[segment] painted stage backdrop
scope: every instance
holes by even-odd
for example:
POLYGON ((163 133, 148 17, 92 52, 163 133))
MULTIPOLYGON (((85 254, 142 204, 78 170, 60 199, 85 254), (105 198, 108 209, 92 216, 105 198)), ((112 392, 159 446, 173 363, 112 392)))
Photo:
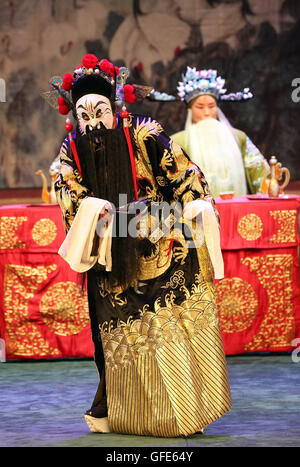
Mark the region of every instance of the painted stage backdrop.
MULTIPOLYGON (((174 94, 179 80, 187 65, 205 68, 215 68, 226 80, 226 90, 234 92, 248 86, 256 98, 246 103, 226 103, 222 108, 232 125, 245 131, 268 159, 273 155, 290 169, 292 180, 300 180, 299 148, 300 143, 300 0, 4 0, 0 0, 0 81, 1 87, 0 112, 0 188, 33 187, 41 186, 41 178, 34 173, 39 169, 47 171, 58 151, 65 134, 64 128, 65 118, 49 106, 40 96, 40 91, 47 91, 50 77, 73 71, 85 53, 94 53, 100 58, 107 58, 119 65, 125 64, 131 71, 130 82, 150 85, 159 91, 174 94)), ((183 129, 187 111, 182 101, 165 104, 146 101, 141 105, 133 104, 129 110, 154 116, 170 134, 183 129)))

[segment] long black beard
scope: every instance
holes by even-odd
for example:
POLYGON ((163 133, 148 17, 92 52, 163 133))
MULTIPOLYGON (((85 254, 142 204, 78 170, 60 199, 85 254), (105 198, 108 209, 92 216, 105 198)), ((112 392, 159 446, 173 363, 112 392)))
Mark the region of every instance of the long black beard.
MULTIPOLYGON (((130 159, 128 148, 124 132, 120 129, 102 129, 95 130, 85 135, 81 135, 77 129, 76 141, 76 145, 82 171, 83 183, 94 195, 95 197, 106 200, 113 204, 117 210, 114 216, 114 229, 116 236, 112 240, 112 271, 104 275, 109 287, 113 287, 118 285, 125 289, 136 283, 139 272, 139 266, 140 246, 138 240, 129 236, 123 237, 117 236, 119 231, 121 222, 124 221, 124 214, 118 213, 119 203, 119 194, 127 195, 127 203, 133 202, 135 198, 130 159)), ((128 216, 126 218, 128 223, 132 217, 128 216)))
POLYGON ((77 130, 76 141, 76 146, 82 170, 83 184, 92 191, 95 197, 108 200, 119 208, 119 194, 126 194, 128 199, 128 203, 134 201, 134 189, 130 159, 126 139, 122 129, 101 129, 99 130, 94 130, 82 136, 77 130))

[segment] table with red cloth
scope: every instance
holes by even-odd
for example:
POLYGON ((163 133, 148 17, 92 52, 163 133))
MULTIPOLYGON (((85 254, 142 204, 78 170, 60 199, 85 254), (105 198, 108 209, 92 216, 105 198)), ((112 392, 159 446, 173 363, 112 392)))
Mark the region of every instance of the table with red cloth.
MULTIPOLYGON (((241 198, 225 201, 217 198, 216 205, 220 215, 221 231, 221 244, 225 268, 225 278, 216 282, 216 296, 224 347, 227 355, 255 352, 293 351, 300 335, 300 292, 299 288, 298 219, 300 197, 292 196, 286 198, 269 200, 241 198)), ((82 285, 82 276, 73 271, 57 252, 65 237, 59 205, 13 205, 0 207, 0 337, 5 344, 7 360, 93 357, 93 346, 91 338, 86 291, 82 285)))

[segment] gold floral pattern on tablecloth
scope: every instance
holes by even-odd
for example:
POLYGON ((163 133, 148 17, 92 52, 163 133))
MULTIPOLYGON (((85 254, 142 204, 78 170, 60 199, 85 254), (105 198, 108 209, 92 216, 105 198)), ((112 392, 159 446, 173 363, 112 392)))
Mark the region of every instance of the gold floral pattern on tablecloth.
POLYGON ((55 223, 51 220, 47 218, 43 218, 43 219, 38 220, 34 225, 32 229, 32 237, 36 244, 40 246, 46 246, 52 243, 55 239, 57 235, 57 228, 55 223))
POLYGON ((244 239, 250 241, 257 240, 262 235, 263 229, 263 223, 261 219, 257 214, 251 213, 244 216, 239 220, 237 228, 239 235, 244 239))
POLYGON ((88 305, 86 293, 81 290, 81 285, 80 285, 70 281, 66 282, 59 282, 49 287, 40 300, 40 308, 41 318, 48 328, 56 334, 62 336, 68 336, 77 334, 83 330, 89 323, 89 318, 88 305))
POLYGON ((6 346, 7 354, 13 354, 18 357, 33 357, 38 356, 44 357, 48 356, 55 357, 59 356, 61 352, 56 348, 51 346, 44 338, 35 320, 30 318, 29 309, 29 304, 42 283, 45 282, 52 273, 57 270, 57 265, 53 264, 48 266, 37 266, 37 267, 17 265, 6 265, 4 277, 4 311, 6 342, 6 346))
POLYGON ((292 276, 293 272, 293 256, 290 254, 269 254, 265 256, 248 257, 241 259, 242 264, 248 267, 250 271, 256 274, 257 278, 267 293, 268 297, 268 305, 258 331, 251 341, 244 347, 244 351, 253 351, 274 348, 290 347, 292 341, 295 336, 295 319, 293 311, 293 304, 292 300, 293 296, 292 276))
POLYGON ((270 243, 286 243, 293 242, 293 243, 297 241, 296 233, 296 229, 297 211, 295 210, 273 210, 275 211, 270 211, 270 215, 277 221, 280 227, 278 231, 274 234, 272 236, 269 240, 270 243))
POLYGON ((27 217, 5 216, 0 217, 0 249, 23 249, 26 247, 25 243, 20 240, 16 234, 19 227, 21 225, 29 219, 27 217))
POLYGON ((246 329, 252 324, 256 316, 258 307, 258 300, 257 295, 251 284, 240 278, 235 277, 222 279, 216 286, 216 300, 219 313, 220 325, 222 332, 232 333, 244 331, 246 329))

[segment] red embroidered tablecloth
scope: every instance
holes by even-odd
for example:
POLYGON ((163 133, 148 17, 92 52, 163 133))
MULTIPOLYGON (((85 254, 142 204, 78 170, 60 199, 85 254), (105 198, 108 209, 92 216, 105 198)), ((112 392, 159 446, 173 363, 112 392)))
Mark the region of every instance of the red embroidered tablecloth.
POLYGON ((297 343, 292 341, 300 336, 299 256, 298 251, 299 239, 298 218, 300 197, 291 195, 286 198, 267 200, 260 199, 236 198, 230 201, 216 200, 217 209, 220 215, 221 235, 221 245, 225 269, 225 278, 216 282, 216 294, 222 334, 226 355, 250 352, 275 351, 291 351, 297 343))
POLYGON ((60 209, 57 205, 15 205, 0 207, 0 282, 1 286, 0 309, 0 334, 5 343, 7 360, 18 359, 41 359, 75 357, 93 357, 93 348, 90 331, 87 299, 86 294, 82 291, 81 276, 71 270, 67 263, 56 253, 65 237, 60 209))
MULTIPOLYGON (((300 197, 292 197, 288 199, 272 200, 250 200, 246 198, 235 198, 229 201, 215 200, 221 223, 221 243, 225 267, 225 278, 216 282, 216 296, 226 355, 262 351, 290 351, 294 349, 293 340, 300 337, 300 309, 298 237, 298 217, 300 197)), ((0 207, 0 337, 5 344, 7 360, 82 357, 93 357, 93 347, 91 338, 86 294, 82 290, 81 278, 56 254, 64 238, 60 208, 55 205, 14 205, 0 207)))

